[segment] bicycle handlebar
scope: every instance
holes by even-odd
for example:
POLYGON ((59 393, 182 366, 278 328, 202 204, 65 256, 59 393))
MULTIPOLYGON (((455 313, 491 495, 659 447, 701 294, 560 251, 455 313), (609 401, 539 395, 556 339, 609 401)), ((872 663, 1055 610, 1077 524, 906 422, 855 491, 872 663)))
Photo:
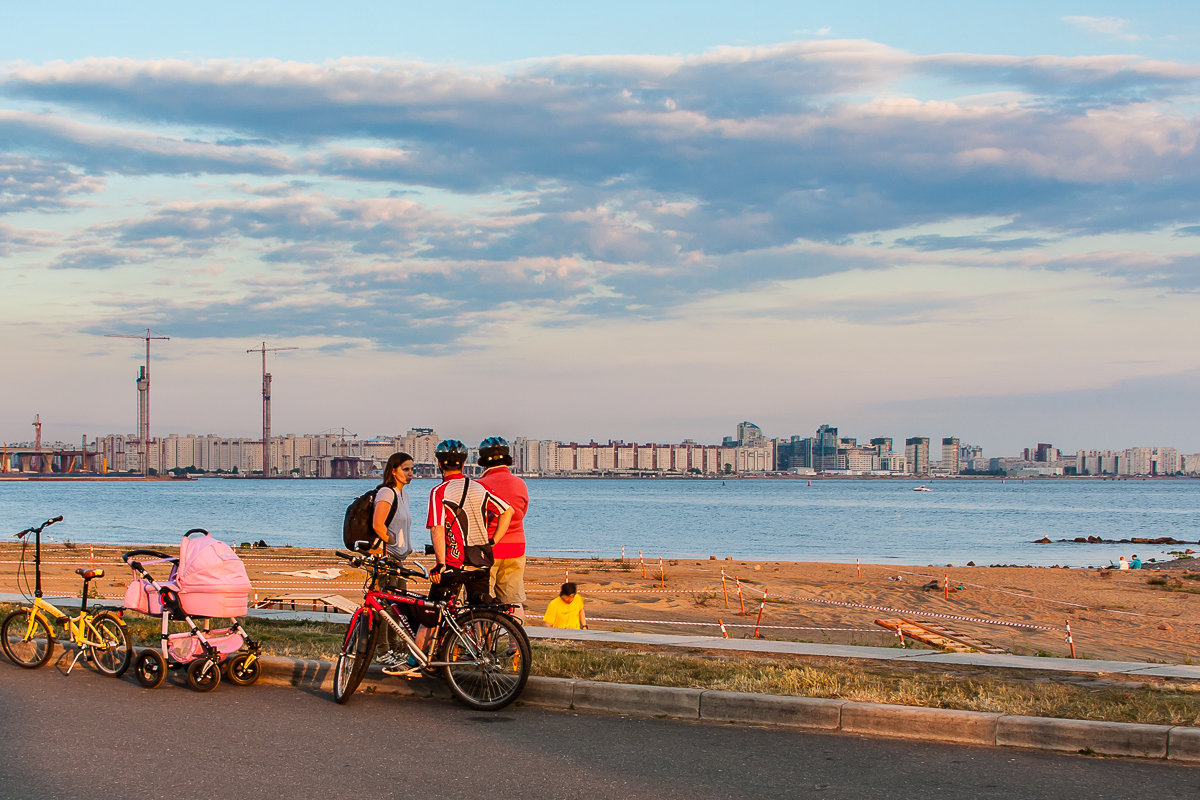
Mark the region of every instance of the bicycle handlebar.
POLYGON ((347 560, 353 567, 360 567, 365 566, 373 571, 389 570, 397 572, 401 575, 429 579, 429 572, 421 562, 417 561, 412 562, 420 569, 415 570, 405 566, 385 555, 376 555, 357 553, 352 553, 338 549, 335 554, 340 558, 347 560))
POLYGON ((13 535, 16 538, 21 538, 30 533, 40 533, 44 528, 61 521, 65 518, 61 515, 47 520, 40 525, 28 528, 13 535))

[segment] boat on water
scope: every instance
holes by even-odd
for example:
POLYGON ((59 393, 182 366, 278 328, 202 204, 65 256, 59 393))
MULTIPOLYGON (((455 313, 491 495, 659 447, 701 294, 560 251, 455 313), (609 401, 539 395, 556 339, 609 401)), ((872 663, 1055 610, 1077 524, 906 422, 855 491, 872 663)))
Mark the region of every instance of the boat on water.
POLYGON ((913 488, 913 491, 922 492, 929 492, 933 490, 923 485, 913 488))

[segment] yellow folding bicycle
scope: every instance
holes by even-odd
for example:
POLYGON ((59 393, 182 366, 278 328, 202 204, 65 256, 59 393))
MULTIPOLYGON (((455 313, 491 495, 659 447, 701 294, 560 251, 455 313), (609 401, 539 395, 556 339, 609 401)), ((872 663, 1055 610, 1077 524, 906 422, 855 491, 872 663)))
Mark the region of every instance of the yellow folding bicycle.
MULTIPOLYGON (((40 569, 40 534, 43 529, 63 519, 61 515, 15 535, 26 543, 23 538, 32 532, 35 536, 35 587, 32 607, 18 609, 7 616, 0 625, 0 643, 6 655, 18 666, 31 669, 41 667, 51 659, 55 640, 53 628, 55 623, 62 625, 66 640, 78 649, 67 671, 67 675, 84 656, 102 673, 119 678, 128 668, 132 655, 131 641, 125 623, 114 610, 100 607, 88 608, 89 583, 105 574, 102 569, 76 569, 83 581, 82 599, 79 613, 72 617, 43 598, 40 569)), ((25 551, 23 546, 18 580, 24 575, 25 551)))

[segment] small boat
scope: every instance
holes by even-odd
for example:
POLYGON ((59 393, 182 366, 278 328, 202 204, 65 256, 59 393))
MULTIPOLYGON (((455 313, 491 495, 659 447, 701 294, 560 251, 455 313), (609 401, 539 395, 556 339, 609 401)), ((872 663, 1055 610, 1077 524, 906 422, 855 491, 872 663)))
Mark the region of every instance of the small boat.
POLYGON ((923 485, 913 488, 913 491, 922 492, 929 492, 933 490, 923 485))

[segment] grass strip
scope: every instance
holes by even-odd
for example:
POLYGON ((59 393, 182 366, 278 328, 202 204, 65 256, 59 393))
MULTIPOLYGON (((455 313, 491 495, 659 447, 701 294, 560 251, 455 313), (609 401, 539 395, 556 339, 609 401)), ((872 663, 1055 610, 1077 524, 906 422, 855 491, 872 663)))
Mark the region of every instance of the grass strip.
MULTIPOLYGON (((722 652, 628 645, 536 640, 533 644, 532 674, 549 677, 837 699, 1058 718, 1168 725, 1200 726, 1200 682, 1168 679, 1135 680, 1125 676, 1104 676, 981 667, 953 667, 800 656, 758 656, 740 653, 735 660, 722 652)), ((346 625, 313 621, 248 618, 242 622, 252 637, 260 641, 267 655, 333 661, 341 647, 346 625)), ((124 616, 137 647, 156 645, 161 621, 132 613, 124 616)), ((171 623, 172 630, 184 628, 181 623, 171 623)), ((0 608, 5 615, 15 606, 0 608)))

